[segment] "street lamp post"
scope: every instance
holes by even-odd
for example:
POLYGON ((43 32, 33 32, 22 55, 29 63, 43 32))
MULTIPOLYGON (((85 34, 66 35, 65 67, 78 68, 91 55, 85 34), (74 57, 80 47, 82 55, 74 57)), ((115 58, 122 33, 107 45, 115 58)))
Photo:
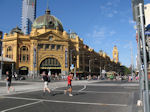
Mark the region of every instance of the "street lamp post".
POLYGON ((0 79, 2 79, 2 75, 3 71, 2 73, 3 69, 3 55, 2 46, 1 49, 1 68, 0 75, 0 79))
MULTIPOLYGON (((132 0, 133 16, 134 21, 137 23, 138 35, 138 41, 141 41, 141 46, 138 42, 138 52, 139 54, 141 50, 143 54, 142 58, 143 57, 143 63, 140 63, 139 68, 140 73, 142 69, 144 77, 145 84, 144 82, 144 86, 145 85, 143 102, 144 108, 144 112, 150 112, 149 103, 150 105, 149 98, 149 86, 148 88, 149 84, 148 81, 147 60, 146 46, 145 39, 145 29, 144 16, 145 18, 144 11, 144 0, 132 0), (142 45, 142 49, 141 47, 142 45)), ((139 57, 139 61, 141 58, 141 57, 142 56, 138 55, 139 57)), ((142 91, 141 85, 140 88, 142 91)), ((141 73, 140 75, 142 75, 141 73)))
POLYGON ((14 74, 14 63, 12 63, 12 77, 14 74))
MULTIPOLYGON (((2 77, 2 70, 3 61, 3 57, 2 53, 3 55, 2 48, 3 50, 2 46, 2 42, 0 39, 0 46, 1 44, 0 48, 1 46, 1 65, 0 78, 1 81, 2 77)), ((3 35, 2 31, 0 31, 0 38, 1 39, 2 39, 2 35, 3 35)))
POLYGON ((90 62, 91 64, 91 58, 89 61, 89 76, 91 79, 91 67, 90 62))
POLYGON ((72 68, 73 70, 72 65, 72 63, 75 62, 74 65, 74 77, 76 80, 76 61, 77 61, 76 57, 73 57, 72 56, 72 52, 76 50, 75 49, 71 49, 70 52, 70 73, 72 68), (73 58, 73 60, 71 59, 73 58))
POLYGON ((94 60, 98 60, 96 59, 89 59, 89 75, 91 78, 91 61, 94 60))

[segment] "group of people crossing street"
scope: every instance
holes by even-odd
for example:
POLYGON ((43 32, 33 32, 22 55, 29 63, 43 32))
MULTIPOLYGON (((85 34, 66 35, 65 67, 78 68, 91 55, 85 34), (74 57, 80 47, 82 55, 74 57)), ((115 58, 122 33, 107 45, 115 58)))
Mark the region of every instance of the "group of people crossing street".
MULTIPOLYGON (((48 91, 48 93, 52 93, 52 89, 51 91, 48 87, 48 85, 50 81, 51 80, 49 75, 45 73, 47 72, 43 71, 42 74, 42 80, 44 81, 43 94, 44 96, 45 94, 45 92, 48 91)), ((72 93, 72 85, 73 75, 74 74, 70 73, 67 78, 68 82, 68 86, 66 90, 64 90, 64 94, 68 94, 66 93, 69 92, 69 96, 73 96, 72 93)))
MULTIPOLYGON (((43 86, 43 95, 47 94, 46 93, 46 90, 49 94, 53 95, 52 91, 48 86, 48 85, 51 81, 51 79, 50 75, 47 74, 46 71, 43 71, 41 75, 42 77, 43 83, 44 81, 43 86)), ((6 81, 7 93, 10 93, 11 88, 13 92, 15 89, 12 85, 12 73, 11 75, 9 71, 6 71, 6 80, 5 78, 6 81)), ((72 96, 73 96, 72 91, 72 85, 73 75, 74 74, 70 73, 67 78, 68 81, 68 85, 66 86, 68 86, 66 90, 64 90, 64 94, 66 95, 68 91, 70 93, 67 95, 72 96)))

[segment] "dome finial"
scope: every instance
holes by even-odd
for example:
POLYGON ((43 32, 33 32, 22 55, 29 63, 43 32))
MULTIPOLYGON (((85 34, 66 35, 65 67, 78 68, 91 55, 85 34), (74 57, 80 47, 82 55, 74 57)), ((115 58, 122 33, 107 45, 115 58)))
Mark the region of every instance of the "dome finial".
POLYGON ((49 7, 48 3, 49 5, 49 0, 47 0, 47 8, 45 12, 46 14, 50 14, 51 10, 50 12, 49 7))

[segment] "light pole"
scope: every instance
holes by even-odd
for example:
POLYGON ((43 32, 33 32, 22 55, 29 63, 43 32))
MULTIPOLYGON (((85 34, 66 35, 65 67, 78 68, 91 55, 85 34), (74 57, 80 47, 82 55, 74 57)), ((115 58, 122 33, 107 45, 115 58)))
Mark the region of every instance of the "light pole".
POLYGON ((99 66, 100 72, 100 78, 102 74, 101 73, 101 68, 102 70, 101 65, 101 58, 100 56, 99 64, 100 68, 99 66))
POLYGON ((91 77, 91 67, 90 62, 91 64, 91 59, 89 59, 89 78, 90 76, 89 80, 91 77))
POLYGON ((0 75, 0 79, 2 79, 2 75, 3 71, 2 73, 3 69, 3 51, 2 50, 3 48, 1 46, 1 68, 0 75))
MULTIPOLYGON (((143 63, 139 63, 142 65, 139 65, 139 71, 143 70, 141 71, 143 71, 144 79, 145 83, 143 84, 145 85, 143 102, 144 108, 144 112, 150 112, 149 103, 150 105, 149 98, 149 86, 148 88, 149 84, 148 82, 147 63, 148 65, 147 60, 146 46, 145 39, 145 28, 144 17, 145 19, 144 10, 144 0, 132 0, 133 16, 133 20, 137 23, 138 33, 138 41, 142 42, 141 43, 141 46, 138 42, 138 46, 139 50, 138 48, 139 51, 137 52, 142 51, 143 55, 142 57, 143 59, 143 63)), ((139 56, 139 59, 141 59, 141 56, 137 55, 139 56)), ((142 75, 141 73, 140 75, 142 75)))
POLYGON ((72 52, 76 50, 75 49, 71 49, 70 52, 70 71, 71 73, 72 66, 72 62, 75 61, 74 68, 74 77, 76 80, 76 56, 75 58, 73 57, 75 60, 72 61, 72 52))
POLYGON ((91 61, 96 60, 98 59, 89 59, 89 75, 91 78, 91 70, 92 72, 91 67, 91 61))
POLYGON ((14 74, 14 63, 12 63, 12 77, 14 74))
POLYGON ((1 38, 0 42, 1 52, 1 65, 0 78, 1 81, 2 77, 2 68, 3 60, 3 56, 2 53, 3 55, 2 48, 3 50, 2 45, 2 36, 3 34, 1 30, 0 32, 0 40, 1 38))

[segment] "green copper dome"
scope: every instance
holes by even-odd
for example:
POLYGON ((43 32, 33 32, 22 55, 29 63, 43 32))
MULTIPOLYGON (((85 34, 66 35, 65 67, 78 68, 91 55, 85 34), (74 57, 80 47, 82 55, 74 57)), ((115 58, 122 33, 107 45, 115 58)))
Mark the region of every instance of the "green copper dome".
POLYGON ((44 28, 42 27, 44 26, 48 29, 57 29, 63 32, 63 27, 61 22, 54 16, 50 15, 50 11, 48 8, 46 11, 46 14, 37 18, 33 23, 32 27, 38 29, 44 28))

